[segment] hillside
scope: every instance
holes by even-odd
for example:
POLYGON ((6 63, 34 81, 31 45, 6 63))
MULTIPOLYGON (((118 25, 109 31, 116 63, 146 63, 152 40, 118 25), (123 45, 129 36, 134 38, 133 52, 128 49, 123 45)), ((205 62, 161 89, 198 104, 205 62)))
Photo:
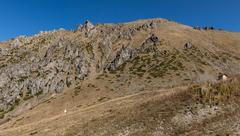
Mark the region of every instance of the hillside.
POLYGON ((114 135, 118 136, 135 135, 202 135, 239 134, 238 115, 239 96, 240 52, 240 33, 227 32, 222 30, 199 30, 188 26, 162 19, 151 19, 119 24, 98 24, 94 26, 91 22, 87 21, 76 30, 67 30, 63 29, 40 33, 30 37, 22 36, 0 43, 0 136, 29 135, 80 135, 87 136, 114 135), (226 81, 219 81, 224 73, 230 78, 226 81))

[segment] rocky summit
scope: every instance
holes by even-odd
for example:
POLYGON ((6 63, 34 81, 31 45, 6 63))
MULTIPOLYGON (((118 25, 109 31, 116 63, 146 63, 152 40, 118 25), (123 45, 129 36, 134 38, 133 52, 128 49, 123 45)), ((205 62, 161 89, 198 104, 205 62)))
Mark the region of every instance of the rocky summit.
POLYGON ((62 29, 51 31, 41 32, 33 36, 22 36, 0 43, 0 136, 41 135, 74 136, 113 136, 144 135, 155 136, 178 135, 240 135, 239 105, 240 77, 240 33, 228 32, 223 30, 207 29, 198 29, 164 19, 150 19, 118 24, 99 24, 93 25, 90 21, 86 21, 83 25, 79 25, 76 30, 66 30, 62 29))

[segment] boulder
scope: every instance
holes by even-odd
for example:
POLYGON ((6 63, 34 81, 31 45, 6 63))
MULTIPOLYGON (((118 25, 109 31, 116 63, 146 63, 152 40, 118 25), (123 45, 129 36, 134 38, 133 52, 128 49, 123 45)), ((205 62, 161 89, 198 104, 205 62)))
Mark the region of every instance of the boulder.
POLYGON ((185 49, 189 49, 193 47, 192 43, 191 42, 187 42, 184 46, 185 49))
POLYGON ((88 32, 94 28, 94 26, 91 22, 87 20, 88 21, 84 21, 86 22, 82 25, 79 25, 78 30, 79 30, 83 32, 88 32))

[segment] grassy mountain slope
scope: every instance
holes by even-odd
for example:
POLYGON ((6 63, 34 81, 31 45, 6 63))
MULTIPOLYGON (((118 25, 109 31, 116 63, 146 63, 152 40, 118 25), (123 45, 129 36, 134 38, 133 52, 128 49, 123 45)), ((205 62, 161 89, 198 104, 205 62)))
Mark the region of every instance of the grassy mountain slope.
POLYGON ((196 30, 191 27, 161 19, 153 19, 149 20, 142 20, 120 24, 100 24, 93 26, 89 21, 75 31, 60 30, 45 32, 29 37, 21 37, 0 43, 0 118, 0 135, 85 135, 115 135, 119 136, 126 135, 196 135, 239 134, 237 123, 239 113, 237 109, 238 105, 239 77, 237 77, 240 71, 240 34, 217 30, 196 30), (222 82, 218 81, 221 74, 227 74, 230 79, 222 82), (67 113, 62 112, 66 109, 67 113))

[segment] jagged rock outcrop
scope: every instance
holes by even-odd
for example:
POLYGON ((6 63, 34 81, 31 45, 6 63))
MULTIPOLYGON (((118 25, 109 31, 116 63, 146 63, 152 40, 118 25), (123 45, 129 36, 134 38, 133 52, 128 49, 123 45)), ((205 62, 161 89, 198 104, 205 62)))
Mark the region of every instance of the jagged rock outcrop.
MULTIPOLYGON (((86 36, 90 36, 94 37, 99 34, 105 33, 102 38, 100 36, 100 42, 91 44, 83 43, 76 43, 65 36, 61 36, 64 30, 60 30, 52 32, 45 32, 33 37, 19 37, 10 42, 9 50, 12 52, 8 57, 12 62, 0 69, 1 73, 0 84, 0 94, 2 98, 0 108, 6 111, 10 110, 11 108, 16 102, 20 98, 25 100, 39 94, 54 93, 62 92, 64 88, 69 87, 76 82, 79 82, 85 78, 92 75, 92 73, 100 72, 106 70, 114 70, 121 65, 137 56, 138 53, 144 51, 145 49, 155 45, 159 41, 158 36, 152 35, 148 38, 137 48, 131 48, 129 44, 123 45, 115 54, 112 49, 114 42, 120 39, 111 40, 115 35, 108 33, 108 28, 100 28, 97 30, 92 30, 95 29, 91 22, 87 21, 83 26, 79 27, 79 31, 86 36), (49 34, 53 39, 49 40, 49 34), (31 43, 38 41, 38 46, 37 43, 31 43), (100 49, 100 52, 96 51, 100 49), (48 40, 48 43, 45 41, 48 40), (36 40, 32 40, 36 38, 36 40)), ((131 41, 132 34, 130 29, 120 31, 118 38, 131 41)), ((4 58, 7 54, 2 53, 4 58)), ((1 52, 6 50, 1 48, 1 52)))
POLYGON ((146 50, 147 49, 152 49, 155 50, 153 49, 155 45, 159 44, 160 40, 156 35, 152 34, 149 38, 144 41, 138 50, 140 52, 142 52, 146 50))
POLYGON ((90 36, 95 32, 97 31, 94 31, 94 26, 91 22, 87 20, 83 25, 79 25, 78 30, 86 34, 84 35, 88 37, 89 36, 90 36))
POLYGON ((114 60, 108 65, 107 65, 106 69, 111 70, 116 70, 116 68, 120 66, 124 63, 135 58, 138 54, 143 52, 147 50, 151 50, 153 52, 157 52, 156 48, 155 50, 154 47, 155 45, 159 44, 160 41, 158 37, 153 34, 150 37, 145 40, 139 48, 133 49, 132 49, 128 47, 124 47, 124 46, 117 52, 115 58, 114 56, 114 60))
POLYGON ((123 64, 125 62, 135 57, 136 56, 136 52, 135 52, 131 49, 126 47, 122 47, 116 54, 116 56, 115 56, 113 61, 108 65, 107 65, 106 69, 111 71, 112 70, 116 70, 116 68, 123 64))

